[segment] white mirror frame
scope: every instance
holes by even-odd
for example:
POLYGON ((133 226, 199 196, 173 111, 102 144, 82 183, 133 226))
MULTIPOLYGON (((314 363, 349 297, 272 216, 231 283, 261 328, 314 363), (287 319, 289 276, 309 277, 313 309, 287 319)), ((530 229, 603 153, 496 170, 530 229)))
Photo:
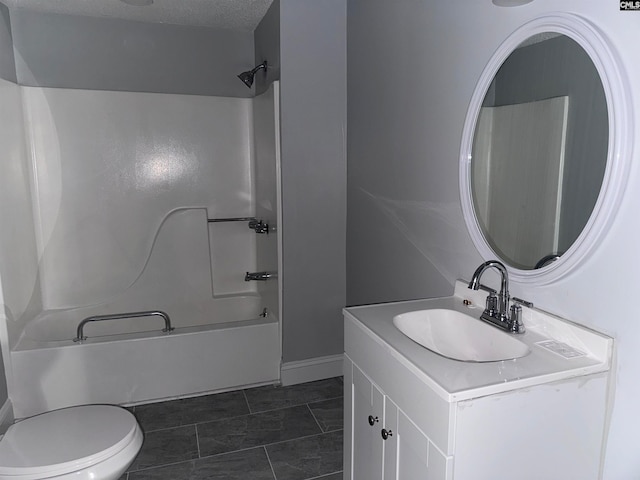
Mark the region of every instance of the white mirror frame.
POLYGON ((510 280, 528 284, 544 285, 557 281, 572 271, 590 254, 609 229, 623 196, 629 171, 632 148, 633 116, 628 105, 632 105, 628 80, 615 51, 608 41, 593 24, 575 14, 558 13, 537 18, 520 27, 503 42, 487 64, 478 82, 471 100, 464 126, 460 154, 460 183, 461 203, 466 224, 475 246, 485 260, 499 259, 484 237, 474 210, 471 189, 471 164, 473 140, 477 119, 486 93, 495 75, 505 60, 520 43, 534 35, 546 32, 553 32, 565 35, 577 42, 587 53, 595 65, 602 82, 607 103, 609 131, 607 163, 600 192, 592 213, 583 230, 573 244, 559 259, 540 269, 532 270, 521 270, 507 265, 510 280))

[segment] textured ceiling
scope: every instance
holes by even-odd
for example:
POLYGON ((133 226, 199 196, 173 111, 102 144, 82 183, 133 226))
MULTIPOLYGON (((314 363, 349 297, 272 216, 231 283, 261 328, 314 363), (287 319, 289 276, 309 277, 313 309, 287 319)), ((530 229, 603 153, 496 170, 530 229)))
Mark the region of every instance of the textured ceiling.
POLYGON ((273 0, 154 0, 153 4, 148 6, 134 6, 126 4, 119 0, 1 0, 9 7, 53 13, 115 18, 157 23, 167 23, 181 25, 204 26, 245 31, 253 31, 263 17, 273 0))

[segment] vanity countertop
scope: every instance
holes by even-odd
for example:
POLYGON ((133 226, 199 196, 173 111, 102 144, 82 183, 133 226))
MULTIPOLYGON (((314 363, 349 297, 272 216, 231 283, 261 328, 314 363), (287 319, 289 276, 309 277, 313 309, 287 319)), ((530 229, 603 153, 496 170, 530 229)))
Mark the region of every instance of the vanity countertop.
POLYGON ((455 310, 478 318, 482 312, 486 293, 469 290, 465 282, 457 281, 453 296, 439 298, 345 308, 346 342, 349 341, 350 329, 361 329, 432 388, 444 400, 452 402, 489 395, 606 371, 610 369, 613 345, 613 339, 595 331, 559 318, 535 308, 523 307, 523 320, 527 329, 526 333, 516 335, 517 339, 527 344, 532 352, 518 359, 482 363, 458 361, 441 356, 419 345, 400 332, 393 324, 393 316, 412 311, 438 308, 455 310), (582 355, 568 358, 542 347, 539 342, 554 340, 578 350, 582 355), (464 300, 472 305, 465 305, 464 300))

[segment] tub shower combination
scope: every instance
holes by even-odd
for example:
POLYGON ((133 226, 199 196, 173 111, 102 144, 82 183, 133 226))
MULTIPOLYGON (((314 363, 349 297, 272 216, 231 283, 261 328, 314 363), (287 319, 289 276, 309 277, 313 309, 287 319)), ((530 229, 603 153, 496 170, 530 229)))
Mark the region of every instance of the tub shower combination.
POLYGON ((271 383, 279 379, 281 355, 278 266, 279 234, 278 230, 276 165, 260 165, 259 149, 271 148, 265 157, 273 161, 273 146, 277 140, 277 84, 262 98, 256 97, 252 110, 254 131, 261 117, 266 120, 265 132, 254 133, 253 176, 253 216, 209 218, 211 209, 199 206, 175 208, 164 217, 147 249, 147 259, 135 280, 118 293, 88 305, 43 310, 28 322, 10 354, 11 397, 15 416, 20 418, 67 406, 93 403, 134 404, 228 390, 243 386, 271 383))
POLYGON ((95 311, 112 310, 117 303, 88 308, 44 312, 29 323, 20 341, 11 354, 14 379, 34 379, 39 377, 40 381, 16 381, 12 396, 16 417, 24 417, 56 408, 87 403, 131 404, 203 393, 274 381, 279 378, 280 356, 279 323, 276 315, 267 310, 260 293, 245 293, 212 298, 206 315, 186 305, 172 307, 170 316, 162 310, 93 315, 95 311))

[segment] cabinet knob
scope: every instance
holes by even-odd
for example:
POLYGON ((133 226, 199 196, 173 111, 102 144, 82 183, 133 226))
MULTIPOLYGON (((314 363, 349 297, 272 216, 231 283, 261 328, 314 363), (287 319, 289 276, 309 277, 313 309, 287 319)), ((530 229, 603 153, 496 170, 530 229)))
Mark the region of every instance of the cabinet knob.
POLYGON ((393 435, 391 430, 382 429, 381 431, 381 435, 384 441, 385 440, 386 440, 393 435))
POLYGON ((373 426, 377 421, 378 423, 378 416, 374 417, 371 415, 368 416, 368 421, 369 425, 373 426))

